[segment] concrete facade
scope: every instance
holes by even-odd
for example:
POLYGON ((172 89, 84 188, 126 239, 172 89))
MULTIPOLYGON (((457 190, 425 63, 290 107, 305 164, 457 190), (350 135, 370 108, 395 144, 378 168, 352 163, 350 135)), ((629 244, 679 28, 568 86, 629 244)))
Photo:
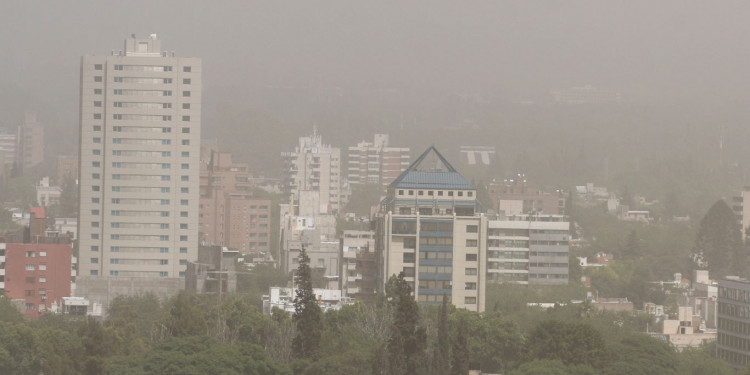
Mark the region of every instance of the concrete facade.
POLYGON ((284 192, 299 197, 302 192, 311 191, 318 195, 317 200, 318 204, 317 213, 322 214, 338 212, 345 205, 346 195, 343 191, 343 182, 341 174, 341 154, 340 149, 323 144, 321 136, 315 131, 311 136, 300 137, 298 145, 293 152, 283 152, 282 157, 285 164, 283 184, 284 192))
POLYGON ((389 147, 389 136, 386 134, 375 134, 372 142, 363 141, 354 146, 348 148, 347 171, 348 171, 347 178, 350 185, 365 184, 371 183, 376 184, 388 185, 400 175, 410 165, 410 148, 405 148, 389 147))
POLYGON ((389 186, 376 221, 376 250, 381 258, 379 262, 380 267, 379 286, 382 291, 388 279, 403 272, 405 280, 411 285, 416 299, 423 304, 440 305, 445 295, 457 307, 480 312, 485 309, 486 259, 486 236, 487 218, 479 212, 481 207, 476 199, 476 190, 434 147, 430 147, 389 186))
POLYGON ((717 347, 717 357, 738 369, 750 365, 750 280, 737 277, 728 277, 718 281, 717 347))
POLYGON ((160 42, 153 33, 149 38, 127 38, 124 50, 101 56, 83 56, 81 62, 80 140, 79 161, 80 179, 79 250, 79 287, 77 294, 88 297, 92 303, 109 301, 118 293, 128 294, 169 289, 167 294, 183 288, 186 263, 196 259, 198 245, 200 121, 201 117, 201 59, 176 57, 160 50, 160 42))
POLYGON ((487 232, 487 269, 489 282, 507 282, 523 284, 559 285, 568 283, 569 267, 569 223, 564 216, 556 215, 521 215, 508 217, 503 220, 489 220, 487 232))
POLYGON ((270 237, 270 200, 255 199, 250 192, 250 175, 247 164, 233 162, 231 153, 218 151, 217 147, 207 146, 201 146, 200 205, 200 239, 202 243, 219 245, 238 250, 244 254, 252 252, 268 252, 270 237))

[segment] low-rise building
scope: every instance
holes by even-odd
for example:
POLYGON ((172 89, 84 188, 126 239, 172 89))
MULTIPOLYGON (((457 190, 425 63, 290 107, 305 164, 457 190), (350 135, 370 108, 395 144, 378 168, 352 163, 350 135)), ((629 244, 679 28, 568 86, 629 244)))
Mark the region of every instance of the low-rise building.
POLYGON ((236 266, 237 258, 239 254, 239 250, 231 250, 226 247, 215 245, 210 246, 199 246, 198 257, 197 261, 193 262, 188 262, 186 271, 185 284, 185 290, 192 291, 202 294, 217 294, 223 296, 236 291, 237 287, 237 279, 236 266))

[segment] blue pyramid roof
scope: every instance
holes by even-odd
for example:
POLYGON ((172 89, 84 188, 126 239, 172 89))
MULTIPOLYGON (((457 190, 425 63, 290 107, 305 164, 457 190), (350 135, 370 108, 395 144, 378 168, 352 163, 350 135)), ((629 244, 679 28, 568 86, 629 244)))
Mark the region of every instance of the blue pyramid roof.
POLYGON ((390 188, 405 189, 435 189, 458 190, 475 190, 475 187, 470 184, 438 151, 434 146, 431 146, 418 158, 397 178, 389 185, 390 188), (427 158, 432 154, 432 158, 427 158))

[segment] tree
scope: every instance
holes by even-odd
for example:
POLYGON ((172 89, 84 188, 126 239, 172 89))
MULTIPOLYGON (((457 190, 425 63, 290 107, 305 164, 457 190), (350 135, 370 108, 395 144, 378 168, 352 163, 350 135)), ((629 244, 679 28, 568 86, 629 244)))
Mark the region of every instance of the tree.
POLYGON ((412 294, 411 288, 405 280, 403 272, 396 276, 391 276, 386 285, 386 293, 388 300, 393 306, 394 319, 390 337, 387 346, 388 366, 390 370, 386 372, 391 375, 422 374, 426 368, 424 361, 425 357, 426 331, 419 324, 420 317, 419 308, 412 294))
POLYGON ((443 300, 438 317, 438 323, 437 344, 434 350, 432 369, 433 369, 431 373, 437 375, 447 375, 450 369, 450 347, 447 312, 447 295, 443 295, 443 300))
POLYGON ((623 246, 622 255, 626 257, 634 258, 638 257, 642 255, 641 249, 639 243, 639 239, 637 233, 635 229, 630 231, 628 236, 624 248, 623 246))
POLYGON ((312 276, 309 264, 310 260, 306 252, 305 246, 302 246, 298 259, 299 259, 298 266, 295 278, 296 293, 294 302, 295 310, 293 320, 297 327, 297 333, 292 344, 293 353, 300 358, 315 359, 318 354, 323 327, 322 314, 313 290, 312 283, 312 276))
POLYGON ((743 247, 740 229, 737 224, 736 217, 730 208, 723 200, 719 200, 713 205, 702 219, 699 228, 692 254, 693 261, 698 268, 708 268, 714 275, 719 276, 730 274, 738 274, 744 271, 746 266, 746 255, 743 247))
POLYGON ((538 325, 528 338, 527 345, 527 354, 530 360, 539 359, 559 360, 568 365, 586 365, 596 368, 601 367, 608 356, 603 338, 600 333, 591 326, 584 323, 570 323, 557 320, 548 320, 538 325))
POLYGON ((620 342, 613 344, 610 351, 613 361, 611 365, 603 372, 606 374, 619 375, 632 374, 655 375, 674 375, 681 373, 678 369, 679 364, 677 356, 673 349, 666 343, 657 339, 641 334, 632 334, 623 338, 620 342))
POLYGON ((456 332, 452 347, 452 361, 450 375, 463 375, 468 373, 469 369, 469 358, 470 354, 468 345, 467 334, 467 325, 465 319, 459 318, 456 328, 456 332))

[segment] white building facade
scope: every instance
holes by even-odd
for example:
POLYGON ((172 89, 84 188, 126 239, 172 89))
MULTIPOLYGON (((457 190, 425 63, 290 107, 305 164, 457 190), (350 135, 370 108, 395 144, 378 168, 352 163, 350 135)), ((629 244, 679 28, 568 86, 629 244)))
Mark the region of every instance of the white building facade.
POLYGON ((94 284, 100 278, 144 278, 171 279, 183 277, 187 262, 197 259, 198 237, 199 163, 201 120, 201 59, 174 57, 174 53, 162 52, 156 34, 146 38, 127 38, 124 50, 103 56, 83 56, 81 61, 80 128, 80 155, 79 274, 81 279, 91 278, 94 284))

